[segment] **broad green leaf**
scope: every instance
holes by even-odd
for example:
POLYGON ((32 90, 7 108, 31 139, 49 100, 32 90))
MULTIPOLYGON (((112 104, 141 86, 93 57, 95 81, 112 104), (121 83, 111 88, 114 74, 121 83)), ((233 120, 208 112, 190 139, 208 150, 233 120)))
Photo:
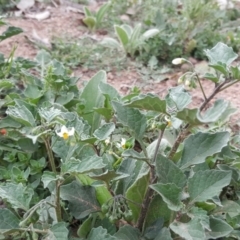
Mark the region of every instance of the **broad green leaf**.
POLYGON ((58 103, 62 105, 66 105, 67 104, 72 100, 73 100, 73 99, 75 95, 73 92, 69 92, 67 93, 63 96, 59 96, 56 100, 56 103, 58 103))
POLYGON ((97 18, 90 16, 88 17, 86 17, 82 20, 87 27, 92 30, 96 27, 96 22, 97 24, 96 19, 97 18))
POLYGON ((92 134, 99 140, 104 140, 108 138, 112 133, 115 129, 115 124, 113 123, 109 123, 102 125, 100 128, 96 129, 94 133, 92 134))
POLYGON ((51 57, 50 53, 43 49, 42 49, 37 53, 36 60, 40 65, 42 68, 51 61, 51 57))
POLYGON ((191 211, 188 215, 193 219, 198 219, 200 223, 201 223, 204 228, 205 229, 210 230, 210 224, 209 219, 208 212, 200 208, 194 207, 193 208, 192 206, 191 211))
POLYGON ((102 21, 105 14, 106 14, 110 7, 110 4, 108 3, 106 3, 102 5, 98 11, 96 15, 97 24, 99 24, 97 25, 101 24, 102 21))
POLYGON ((217 83, 219 80, 219 78, 215 75, 211 73, 206 73, 204 76, 204 78, 208 79, 215 83, 217 83))
POLYGON ((225 214, 227 214, 232 218, 236 217, 236 216, 240 215, 240 205, 236 202, 230 200, 226 200, 222 202, 222 206, 218 206, 213 212, 214 215, 218 215, 221 216, 225 214))
MULTIPOLYGON (((148 145, 146 149, 148 154, 149 159, 153 159, 155 152, 158 140, 157 138, 156 140, 155 140, 151 143, 148 145)), ((158 151, 158 154, 163 154, 166 149, 169 145, 169 143, 166 139, 162 138, 158 151)))
POLYGON ((100 82, 106 82, 106 72, 104 71, 99 71, 98 73, 94 75, 84 88, 82 93, 80 97, 85 103, 85 113, 82 117, 88 122, 91 127, 91 133, 93 133, 99 126, 101 118, 99 114, 93 111, 94 108, 98 108, 103 107, 104 98, 98 86, 99 86, 100 82))
POLYGON ((167 240, 172 240, 171 233, 170 234, 170 229, 165 227, 163 228, 162 228, 158 235, 153 239, 156 240, 164 240, 162 239, 167 240))
POLYGON ((12 183, 8 183, 4 186, 0 186, 0 197, 5 200, 9 203, 11 204, 12 208, 17 209, 21 209, 25 211, 26 211, 29 209, 30 203, 34 193, 33 190, 25 186, 24 187, 22 183, 16 184, 12 183))
POLYGON ((232 76, 234 79, 240 79, 240 68, 237 66, 231 66, 230 69, 232 76))
POLYGON ((92 216, 90 216, 85 220, 83 221, 85 222, 82 222, 77 232, 77 234, 78 236, 83 238, 87 238, 87 236, 91 230, 92 228, 92 223, 93 219, 92 216))
POLYGON ((161 183, 165 184, 170 183, 174 183, 177 187, 182 188, 185 186, 186 181, 186 177, 184 173, 170 160, 161 155, 158 155, 156 161, 156 173, 158 177, 158 182, 161 183))
POLYGON ((21 126, 21 124, 20 123, 9 116, 5 116, 7 117, 1 119, 0 124, 0 128, 8 128, 6 127, 15 128, 20 128, 21 126))
POLYGON ((150 226, 145 229, 144 233, 144 237, 146 237, 148 239, 153 239, 157 236, 159 232, 162 228, 164 224, 164 219, 162 218, 157 219, 151 226, 150 226))
POLYGON ((89 240, 121 240, 117 238, 109 234, 108 235, 107 229, 105 229, 101 226, 100 226, 96 228, 93 228, 89 234, 88 238, 86 239, 89 240))
POLYGON ((43 94, 44 93, 40 90, 39 89, 36 85, 28 85, 24 91, 24 94, 27 98, 36 99, 40 98, 43 94))
POLYGON ((205 54, 206 54, 210 62, 210 64, 216 64, 219 62, 227 64, 225 65, 230 65, 236 58, 237 60, 238 54, 235 53, 232 48, 227 46, 226 44, 219 42, 218 44, 213 47, 213 48, 209 50, 210 49, 205 50, 205 54))
POLYGON ((185 240, 201 240, 206 239, 206 236, 203 228, 201 224, 197 219, 193 219, 187 223, 183 223, 179 222, 176 221, 170 224, 170 228, 173 232, 177 234, 185 240))
POLYGON ((0 83, 0 91, 10 89, 15 85, 8 80, 1 80, 0 83))
POLYGON ((144 95, 140 95, 138 96, 133 98, 130 103, 125 104, 124 106, 132 107, 142 109, 159 112, 164 113, 166 113, 166 102, 165 100, 161 100, 158 96, 151 94, 146 94, 144 95))
POLYGON ((106 108, 98 108, 93 110, 95 111, 99 114, 103 116, 106 120, 108 122, 111 120, 113 113, 112 109, 106 108))
POLYGON ((112 102, 113 107, 117 114, 117 120, 121 122, 124 125, 129 127, 133 132, 135 137, 140 140, 143 136, 144 133, 146 129, 147 123, 146 117, 137 109, 131 108, 124 106, 120 103, 115 101, 112 102))
POLYGON ((63 174, 64 173, 84 173, 95 170, 104 168, 106 166, 103 162, 103 161, 102 157, 98 157, 97 155, 93 156, 92 156, 84 158, 82 161, 78 159, 71 158, 70 160, 63 163, 61 169, 63 174))
POLYGON ((59 223, 54 224, 48 231, 47 237, 44 239, 48 240, 46 239, 57 240, 64 240, 68 239, 68 229, 66 227, 66 223, 62 222, 57 222, 59 223))
POLYGON ((204 171, 200 171, 194 174, 192 178, 189 178, 188 185, 188 190, 190 197, 191 202, 202 202, 210 199, 214 197, 219 195, 223 188, 229 184, 231 180, 231 172, 229 171, 209 170, 206 170, 204 171))
POLYGON ((41 181, 43 182, 44 188, 47 188, 49 184, 53 181, 56 181, 57 180, 56 175, 55 173, 48 171, 44 171, 43 175, 42 173, 41 181))
POLYGON ((117 35, 119 40, 122 44, 122 45, 124 48, 124 50, 129 41, 129 38, 127 33, 121 26, 115 25, 115 31, 117 35))
POLYGON ((227 67, 225 63, 218 62, 218 64, 209 64, 209 68, 210 67, 221 73, 226 76, 228 76, 228 71, 227 67))
POLYGON ((183 150, 182 157, 180 164, 181 169, 183 169, 195 164, 203 163, 205 161, 206 157, 211 156, 216 153, 220 152, 222 148, 226 146, 229 140, 230 134, 227 132, 219 132, 211 134, 212 133, 203 133, 199 132, 199 133, 189 136, 184 142, 184 146, 183 150))
POLYGON ((127 34, 130 39, 131 34, 132 36, 133 29, 130 25, 126 24, 122 24, 121 26, 122 30, 123 28, 124 30, 127 34))
POLYGON ((128 203, 129 206, 132 211, 133 215, 133 220, 136 222, 139 216, 141 209, 141 205, 144 199, 145 194, 147 190, 149 182, 149 174, 145 174, 147 175, 144 175, 140 178, 137 179, 131 187, 129 187, 126 193, 126 198, 135 203, 133 203, 129 202, 128 203))
POLYGON ((159 194, 160 194, 164 202, 167 204, 168 208, 174 211, 178 211, 180 210, 182 206, 181 199, 181 195, 182 189, 176 186, 176 184, 172 183, 162 184, 164 183, 156 183, 158 184, 150 185, 151 188, 159 194))
POLYGON ((24 31, 20 28, 12 26, 11 26, 7 28, 7 30, 3 32, 0 36, 0 41, 2 41, 13 36, 23 32, 24 31))
POLYGON ((95 185, 96 192, 96 196, 97 200, 99 203, 101 205, 105 203, 112 198, 112 196, 108 189, 107 188, 105 183, 104 185, 96 186, 95 185))
POLYGON ((220 239, 222 237, 228 236, 233 230, 233 228, 228 224, 224 221, 220 219, 214 217, 210 217, 210 225, 211 231, 207 232, 207 239, 220 239))
POLYGON ((94 187, 88 186, 84 186, 80 185, 77 181, 74 181, 69 184, 61 186, 60 193, 60 197, 64 200, 68 201, 69 203, 69 210, 73 216, 77 219, 81 219, 84 218, 93 212, 100 211, 100 207, 99 204, 96 199, 96 193, 94 187))
POLYGON ((110 48, 117 49, 121 47, 120 43, 116 40, 112 38, 106 37, 101 41, 101 45, 105 46, 110 48))
POLYGON ((19 225, 20 221, 16 215, 13 212, 6 208, 0 208, 0 233, 4 233, 19 228, 19 225))
POLYGON ((21 108, 20 108, 16 106, 11 106, 7 109, 6 113, 15 120, 22 124, 26 126, 34 126, 36 125, 35 120, 31 112, 30 112, 23 104, 21 108))
POLYGON ((99 83, 99 88, 102 93, 102 94, 106 96, 106 95, 109 96, 110 100, 117 99, 121 98, 120 97, 120 96, 117 90, 109 84, 102 82, 99 83))
POLYGON ((160 31, 157 29, 149 29, 151 30, 147 30, 147 31, 143 33, 142 38, 144 41, 149 39, 150 38, 151 38, 157 35, 160 31))
POLYGON ((145 227, 147 227, 151 226, 154 222, 160 218, 163 218, 165 222, 168 222, 172 216, 173 218, 174 216, 174 212, 169 209, 167 205, 159 194, 155 195, 150 204, 146 217, 145 223, 145 227))
POLYGON ((141 28, 141 23, 140 23, 136 25, 133 30, 129 40, 130 44, 132 44, 139 41, 140 40, 141 32, 142 26, 141 28))
POLYGON ((141 238, 141 234, 139 230, 129 225, 124 225, 122 228, 121 226, 117 233, 114 234, 114 237, 117 237, 115 238, 119 240, 122 239, 126 240, 128 239, 135 240, 139 240, 141 238))
POLYGON ((48 124, 51 122, 57 117, 61 115, 61 110, 57 109, 53 107, 49 108, 40 108, 38 111, 40 116, 44 119, 45 119, 48 124))
POLYGON ((206 111, 202 117, 198 109, 184 109, 177 113, 177 118, 178 118, 185 121, 191 125, 199 125, 205 123, 209 123, 217 121, 229 107, 229 103, 228 102, 223 100, 224 99, 218 99, 220 100, 216 100, 213 106, 206 111))
POLYGON ((174 87, 169 89, 169 92, 167 96, 166 95, 166 100, 168 108, 171 109, 177 108, 178 111, 183 109, 191 103, 192 98, 190 94, 185 90, 184 86, 180 85, 176 87, 174 87))

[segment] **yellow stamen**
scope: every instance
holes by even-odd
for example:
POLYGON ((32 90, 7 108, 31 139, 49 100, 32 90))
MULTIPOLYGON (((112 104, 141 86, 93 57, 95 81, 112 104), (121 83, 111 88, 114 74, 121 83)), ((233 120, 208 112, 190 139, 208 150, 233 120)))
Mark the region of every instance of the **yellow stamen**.
POLYGON ((64 140, 67 140, 69 138, 69 134, 65 132, 64 134, 63 132, 62 138, 63 136, 64 140))

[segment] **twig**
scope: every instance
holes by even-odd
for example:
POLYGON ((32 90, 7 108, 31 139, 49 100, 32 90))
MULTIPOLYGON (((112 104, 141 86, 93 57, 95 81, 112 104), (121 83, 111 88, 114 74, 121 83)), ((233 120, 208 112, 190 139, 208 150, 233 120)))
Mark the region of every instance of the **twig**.
POLYGON ((206 102, 207 98, 202 85, 200 80, 198 76, 198 74, 195 75, 199 84, 205 100, 206 102))

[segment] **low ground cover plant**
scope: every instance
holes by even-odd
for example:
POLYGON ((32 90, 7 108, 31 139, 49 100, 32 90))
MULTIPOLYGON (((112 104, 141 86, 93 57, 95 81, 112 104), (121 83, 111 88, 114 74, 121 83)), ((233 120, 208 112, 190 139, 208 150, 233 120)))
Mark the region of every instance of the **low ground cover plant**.
MULTIPOLYGON (((0 67, 3 74, 1 78, 0 163, 0 197, 2 201, 0 211, 0 238, 5 239, 54 239, 58 240, 75 239, 141 239, 151 240, 166 239, 240 239, 239 225, 240 210, 239 195, 239 135, 230 131, 228 127, 228 119, 235 111, 227 101, 220 99, 214 100, 212 106, 207 105, 222 91, 240 81, 240 68, 231 64, 238 56, 231 48, 221 42, 214 47, 205 51, 211 70, 203 76, 216 84, 212 94, 207 96, 194 68, 179 78, 179 86, 169 89, 165 97, 161 98, 153 94, 144 94, 134 91, 125 96, 121 96, 116 89, 107 83, 106 71, 100 70, 81 90, 76 87, 77 78, 70 76, 63 64, 55 59, 46 50, 41 50, 34 61, 12 57, 2 60, 0 67), (192 102, 190 88, 200 87, 205 101, 197 108, 192 109, 187 106, 192 102)), ((190 63, 184 58, 173 59, 173 64, 190 63)))

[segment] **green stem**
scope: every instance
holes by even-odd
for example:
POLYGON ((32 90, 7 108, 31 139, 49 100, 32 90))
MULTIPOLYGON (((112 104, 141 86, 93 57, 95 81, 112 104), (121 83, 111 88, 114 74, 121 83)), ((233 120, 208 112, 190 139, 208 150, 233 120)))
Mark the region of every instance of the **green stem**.
POLYGON ((57 180, 56 183, 56 196, 55 201, 56 209, 56 213, 57 221, 60 222, 61 222, 62 219, 61 212, 60 196, 60 188, 61 184, 60 180, 57 180))
POLYGON ((206 102, 207 98, 202 85, 200 80, 198 76, 198 74, 196 74, 196 77, 198 82, 200 86, 200 88, 204 97, 204 98, 206 102))
POLYGON ((231 82, 232 83, 227 84, 218 91, 220 92, 233 85, 240 81, 240 80, 235 80, 231 82))
POLYGON ((50 143, 47 137, 46 139, 45 137, 44 141, 47 151, 48 156, 52 171, 56 174, 57 173, 54 159, 53 153, 51 149, 50 143))

